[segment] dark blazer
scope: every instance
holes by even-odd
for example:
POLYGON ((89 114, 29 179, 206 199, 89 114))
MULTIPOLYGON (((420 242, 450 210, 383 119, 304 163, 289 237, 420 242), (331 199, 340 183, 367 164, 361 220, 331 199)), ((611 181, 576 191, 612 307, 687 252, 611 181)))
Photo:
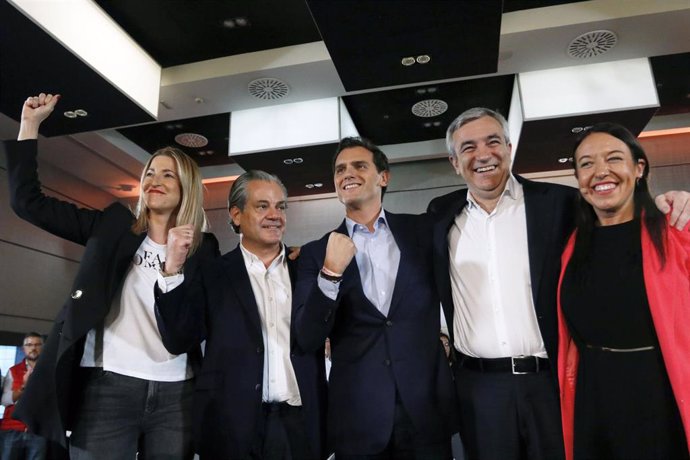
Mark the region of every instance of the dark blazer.
MULTIPOLYGON (((393 427, 396 391, 421 439, 434 442, 448 439, 454 430, 454 393, 450 371, 439 337, 440 325, 440 306, 433 279, 431 253, 431 226, 424 216, 400 215, 386 212, 386 218, 401 254, 389 315, 385 316, 365 297, 355 257, 344 272, 337 298, 332 300, 323 294, 317 285, 317 277, 324 261, 328 235, 303 247, 298 262, 298 281, 294 299, 295 318, 293 329, 298 347, 305 352, 316 350, 330 336, 332 365, 329 382, 329 439, 337 454, 373 454, 382 451, 389 442, 393 427)), ((336 231, 348 235, 344 221, 336 231)))
MULTIPOLYGON (((245 458, 249 453, 261 412, 264 357, 264 345, 258 308, 239 245, 236 249, 213 261, 203 264, 191 284, 181 286, 165 294, 156 288, 157 321, 166 347, 171 353, 182 353, 206 339, 205 352, 201 370, 197 376, 194 401, 194 432, 197 451, 204 459, 228 459, 245 458)), ((308 437, 315 455, 324 458, 326 380, 323 345, 320 349, 308 354, 291 353, 291 358, 301 396, 308 437)), ((294 264, 288 260, 290 275, 294 279, 294 264)))
MULTIPOLYGON (((548 355, 555 366, 558 346, 558 335, 556 306, 558 278, 560 271, 560 257, 568 237, 574 228, 574 206, 577 192, 574 188, 555 184, 535 182, 516 176, 523 187, 525 202, 531 284, 533 300, 538 322, 548 355)), ((427 211, 435 216, 436 222, 434 226, 434 262, 437 275, 436 280, 453 344, 453 315, 454 311, 449 270, 448 233, 456 217, 463 209, 467 203, 467 188, 431 200, 427 211)))
MULTIPOLYGON (((43 194, 37 174, 37 142, 33 140, 4 142, 7 159, 11 206, 19 217, 55 235, 86 247, 69 297, 58 314, 32 376, 21 399, 17 404, 14 416, 28 425, 31 431, 66 446, 65 431, 70 429, 73 418, 78 415, 80 383, 77 372, 83 351, 85 337, 89 330, 101 324, 109 311, 112 301, 126 274, 135 253, 145 236, 132 233, 133 215, 125 206, 115 202, 104 210, 88 210, 43 194)), ((218 243, 213 235, 205 234, 201 247, 185 264, 185 269, 194 270, 200 259, 213 257, 218 251, 218 243)))

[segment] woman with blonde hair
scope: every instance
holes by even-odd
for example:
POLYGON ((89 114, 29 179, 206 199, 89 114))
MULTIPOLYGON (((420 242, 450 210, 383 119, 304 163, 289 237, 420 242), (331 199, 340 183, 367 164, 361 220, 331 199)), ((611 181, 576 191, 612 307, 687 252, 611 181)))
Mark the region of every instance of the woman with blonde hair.
POLYGON ((197 349, 181 355, 171 355, 164 347, 156 323, 154 304, 154 284, 158 281, 171 288, 183 282, 182 270, 192 273, 201 261, 218 255, 218 243, 214 236, 205 232, 207 224, 203 206, 203 190, 200 173, 195 163, 181 151, 168 147, 155 152, 145 166, 141 176, 139 200, 134 214, 119 202, 100 210, 85 209, 43 194, 37 172, 37 138, 40 125, 52 112, 60 96, 42 93, 26 100, 23 106, 18 140, 5 143, 12 209, 23 219, 55 235, 84 246, 85 250, 70 295, 58 315, 36 368, 15 413, 34 432, 67 447, 65 431, 72 431, 69 441, 70 458, 77 459, 192 458, 191 424, 193 361, 199 356, 197 349))

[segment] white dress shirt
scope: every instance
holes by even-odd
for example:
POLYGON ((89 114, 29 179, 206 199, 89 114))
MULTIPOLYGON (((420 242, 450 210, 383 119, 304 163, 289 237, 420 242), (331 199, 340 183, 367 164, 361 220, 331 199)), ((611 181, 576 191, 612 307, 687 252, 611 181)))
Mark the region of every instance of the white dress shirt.
POLYGON ((457 217, 448 234, 451 284, 454 307, 454 321, 455 347, 465 355, 484 358, 494 358, 514 356, 547 356, 537 320, 532 297, 524 194, 521 184, 511 175, 495 209, 490 214, 483 210, 468 192, 468 204, 457 217))
POLYGON ((292 295, 291 284, 284 247, 267 269, 261 260, 240 244, 242 254, 249 277, 261 320, 264 350, 263 393, 262 398, 263 402, 286 402, 293 406, 300 406, 302 403, 295 374, 290 357, 290 329, 292 305, 292 295))

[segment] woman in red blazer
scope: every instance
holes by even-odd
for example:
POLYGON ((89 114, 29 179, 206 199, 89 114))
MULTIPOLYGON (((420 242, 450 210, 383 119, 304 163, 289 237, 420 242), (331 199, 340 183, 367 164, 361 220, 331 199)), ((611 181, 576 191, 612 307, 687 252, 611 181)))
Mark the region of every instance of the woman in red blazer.
POLYGON ((666 218, 656 207, 647 187, 649 164, 645 153, 633 135, 621 125, 600 123, 587 130, 577 142, 574 157, 575 172, 580 191, 576 229, 564 250, 559 288, 559 346, 558 367, 565 446, 567 459, 607 458, 612 459, 688 459, 690 432, 690 256, 690 234, 669 226, 666 218))

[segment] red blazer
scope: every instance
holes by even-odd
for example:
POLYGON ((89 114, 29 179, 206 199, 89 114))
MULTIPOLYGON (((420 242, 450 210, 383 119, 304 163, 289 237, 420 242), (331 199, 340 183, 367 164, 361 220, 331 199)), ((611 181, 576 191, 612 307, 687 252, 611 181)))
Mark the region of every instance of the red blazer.
MULTIPOLYGON (((645 226, 643 224, 641 237, 643 268, 643 274, 651 313, 666 369, 679 410, 690 449, 690 233, 667 226, 666 255, 666 266, 662 269, 660 260, 645 226)), ((561 275, 559 281, 558 308, 559 333, 558 374, 560 386, 561 409, 563 429, 567 460, 573 459, 574 411, 575 389, 579 355, 576 347, 570 335, 562 313, 560 294, 561 285, 565 271, 574 249, 575 234, 573 232, 562 255, 561 275)))

